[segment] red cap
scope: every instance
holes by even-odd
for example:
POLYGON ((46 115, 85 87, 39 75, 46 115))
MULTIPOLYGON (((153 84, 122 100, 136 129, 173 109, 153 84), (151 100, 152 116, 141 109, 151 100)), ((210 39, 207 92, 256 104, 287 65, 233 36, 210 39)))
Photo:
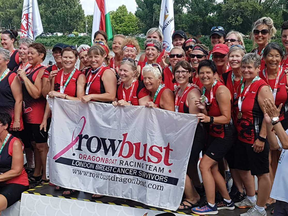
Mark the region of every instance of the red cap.
POLYGON ((213 53, 217 53, 226 54, 224 55, 228 54, 229 50, 229 47, 225 44, 216 44, 213 49, 212 51, 212 55, 213 53))

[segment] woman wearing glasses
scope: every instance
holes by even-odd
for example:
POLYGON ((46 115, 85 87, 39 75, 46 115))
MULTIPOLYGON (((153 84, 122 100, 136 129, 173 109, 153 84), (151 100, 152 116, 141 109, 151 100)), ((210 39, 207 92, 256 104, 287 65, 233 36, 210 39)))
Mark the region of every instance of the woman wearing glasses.
POLYGON ((147 64, 143 69, 143 82, 145 86, 145 87, 150 93, 150 101, 146 103, 146 107, 155 108, 159 108, 167 110, 174 111, 175 110, 174 103, 174 96, 172 91, 164 85, 162 83, 162 70, 159 64, 147 64))
POLYGON ((137 67, 135 60, 127 58, 122 60, 119 71, 119 75, 121 79, 121 82, 118 88, 117 93, 117 100, 112 103, 115 106, 119 106, 138 105, 142 106, 146 105, 147 102, 150 101, 149 91, 144 87, 143 82, 138 80, 138 76, 137 67))
POLYGON ((193 53, 189 54, 190 62, 192 66, 195 70, 196 72, 193 73, 192 78, 192 82, 198 86, 201 89, 203 85, 202 86, 202 82, 199 79, 198 72, 197 74, 199 63, 207 58, 209 51, 209 50, 205 45, 201 44, 196 44, 193 48, 192 52, 193 53))
POLYGON ((240 45, 244 47, 245 47, 243 38, 243 34, 239 33, 241 32, 235 31, 229 31, 231 32, 227 33, 225 40, 225 44, 230 48, 233 45, 240 45))
POLYGON ((174 47, 171 51, 169 55, 170 66, 168 66, 163 70, 163 74, 162 78, 165 85, 165 87, 169 88, 170 90, 174 92, 175 88, 176 90, 177 85, 174 80, 174 77, 173 72, 174 68, 177 63, 177 62, 185 60, 185 53, 183 49, 179 47, 174 47))
POLYGON ((265 67, 265 62, 263 58, 263 53, 265 48, 270 41, 272 37, 276 34, 276 28, 274 27, 274 23, 272 19, 269 17, 263 17, 259 19, 254 23, 252 31, 252 35, 253 43, 257 45, 257 49, 256 47, 252 52, 257 53, 261 58, 261 65, 260 70, 262 71, 265 67))
POLYGON ((189 53, 190 55, 192 51, 194 46, 195 46, 195 44, 201 43, 198 39, 193 37, 194 38, 190 38, 185 41, 183 45, 183 47, 182 47, 185 52, 187 59, 188 61, 189 57, 189 53))

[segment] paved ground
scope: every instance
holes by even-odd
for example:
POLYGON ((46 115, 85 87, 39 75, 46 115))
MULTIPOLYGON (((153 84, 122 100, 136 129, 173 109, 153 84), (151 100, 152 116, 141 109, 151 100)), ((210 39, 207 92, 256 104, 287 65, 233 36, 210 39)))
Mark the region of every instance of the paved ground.
MULTIPOLYGON (((129 200, 110 197, 104 197, 98 198, 97 201, 100 201, 105 204, 113 203, 117 205, 121 205, 124 204, 128 205, 132 207, 141 206, 139 207, 150 209, 151 207, 144 205, 140 203, 129 200)), ((46 184, 42 186, 38 186, 31 190, 30 189, 30 193, 40 193, 41 195, 45 195, 50 194, 56 197, 58 196, 62 196, 62 191, 55 191, 53 186, 48 186, 50 185, 46 184)), ((223 216, 238 216, 242 213, 246 211, 247 210, 244 210, 236 209, 232 211, 226 210, 221 210, 218 215, 223 216)), ((91 196, 92 195, 87 193, 81 192, 77 192, 69 197, 67 196, 68 199, 72 198, 76 198, 81 200, 86 199, 92 200, 91 196)), ((173 214, 171 215, 185 215, 185 214, 178 212, 172 212, 173 214)), ((155 208, 158 210, 163 211, 163 209, 161 209, 155 208)), ((271 216, 270 211, 267 216, 271 216)), ((193 214, 189 214, 187 215, 191 215, 193 214)))

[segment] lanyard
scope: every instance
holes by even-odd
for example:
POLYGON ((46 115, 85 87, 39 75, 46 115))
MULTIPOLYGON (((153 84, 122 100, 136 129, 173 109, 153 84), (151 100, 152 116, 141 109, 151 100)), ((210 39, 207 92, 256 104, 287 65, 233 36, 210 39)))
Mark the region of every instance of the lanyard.
POLYGON ((61 93, 63 94, 66 88, 74 74, 76 70, 76 68, 74 68, 74 69, 70 74, 67 80, 64 85, 63 87, 63 83, 64 71, 64 69, 61 75, 60 88, 60 93, 61 93))
POLYGON ((160 91, 160 90, 166 85, 160 84, 155 94, 153 99, 153 103, 155 103, 155 102, 160 91))
MULTIPOLYGON (((210 105, 211 104, 214 97, 213 88, 217 83, 219 81, 215 80, 210 91, 210 100, 209 101, 205 100, 207 101, 207 105, 210 105)), ((207 98, 205 95, 206 89, 207 88, 203 87, 203 92, 202 96, 204 99, 204 96, 206 100, 207 98)))
POLYGON ((133 93, 136 82, 135 81, 137 80, 133 80, 131 86, 127 89, 131 88, 130 94, 128 99, 126 99, 126 96, 124 84, 123 82, 122 89, 123 99, 131 104, 132 95, 133 93))
POLYGON ((176 94, 175 103, 175 112, 178 112, 179 110, 179 106, 181 101, 184 96, 191 88, 191 87, 188 83, 188 85, 185 89, 183 93, 182 92, 181 97, 180 99, 179 93, 181 89, 179 88, 176 94))
POLYGON ((260 80, 260 77, 258 76, 256 76, 252 81, 250 85, 247 88, 244 93, 243 97, 242 98, 242 93, 244 89, 245 83, 242 83, 241 88, 240 95, 238 99, 238 108, 240 113, 242 110, 242 104, 244 100, 245 99, 248 92, 252 84, 256 81, 260 80))
POLYGON ((7 68, 3 73, 0 78, 0 82, 6 77, 9 72, 9 68, 7 68))
POLYGON ((102 68, 102 66, 98 67, 96 70, 92 71, 92 68, 88 76, 88 81, 86 87, 85 94, 88 95, 89 93, 90 88, 92 84, 98 75, 102 68), (95 74, 94 77, 93 74, 94 74, 95 74), (92 79, 92 75, 93 77, 92 79))
POLYGON ((5 146, 7 142, 11 135, 11 134, 8 133, 5 138, 1 148, 0 151, 0 155, 2 153, 3 149, 5 146))
POLYGON ((262 61, 263 58, 264 48, 261 50, 260 54, 259 54, 259 51, 257 47, 256 52, 257 53, 255 54, 261 55, 260 56, 262 61))
MULTIPOLYGON (((273 90, 271 86, 270 87, 271 91, 272 90, 274 101, 275 103, 277 91, 280 77, 282 73, 282 72, 283 69, 281 65, 278 70, 276 79, 275 82, 273 90)), ((263 74, 265 77, 268 85, 269 83, 268 74, 266 69, 263 70, 263 74)))
MULTIPOLYGON (((234 101, 237 97, 237 87, 236 89, 234 84, 235 82, 235 75, 233 71, 232 70, 231 77, 233 87, 233 91, 234 91, 233 93, 234 101)), ((243 81, 243 77, 241 75, 240 85, 241 85, 243 81)))

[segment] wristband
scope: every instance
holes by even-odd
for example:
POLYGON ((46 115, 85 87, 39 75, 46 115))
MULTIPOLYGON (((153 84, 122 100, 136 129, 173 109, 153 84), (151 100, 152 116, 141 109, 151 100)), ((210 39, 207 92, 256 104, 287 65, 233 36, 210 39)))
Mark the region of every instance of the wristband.
POLYGON ((214 122, 214 117, 212 116, 210 116, 210 122, 208 123, 213 124, 214 122))
POLYGON ((258 138, 258 140, 262 142, 266 142, 266 138, 264 138, 259 135, 258 138))
POLYGON ((274 126, 281 121, 274 121, 276 122, 272 122, 273 127, 274 126))

